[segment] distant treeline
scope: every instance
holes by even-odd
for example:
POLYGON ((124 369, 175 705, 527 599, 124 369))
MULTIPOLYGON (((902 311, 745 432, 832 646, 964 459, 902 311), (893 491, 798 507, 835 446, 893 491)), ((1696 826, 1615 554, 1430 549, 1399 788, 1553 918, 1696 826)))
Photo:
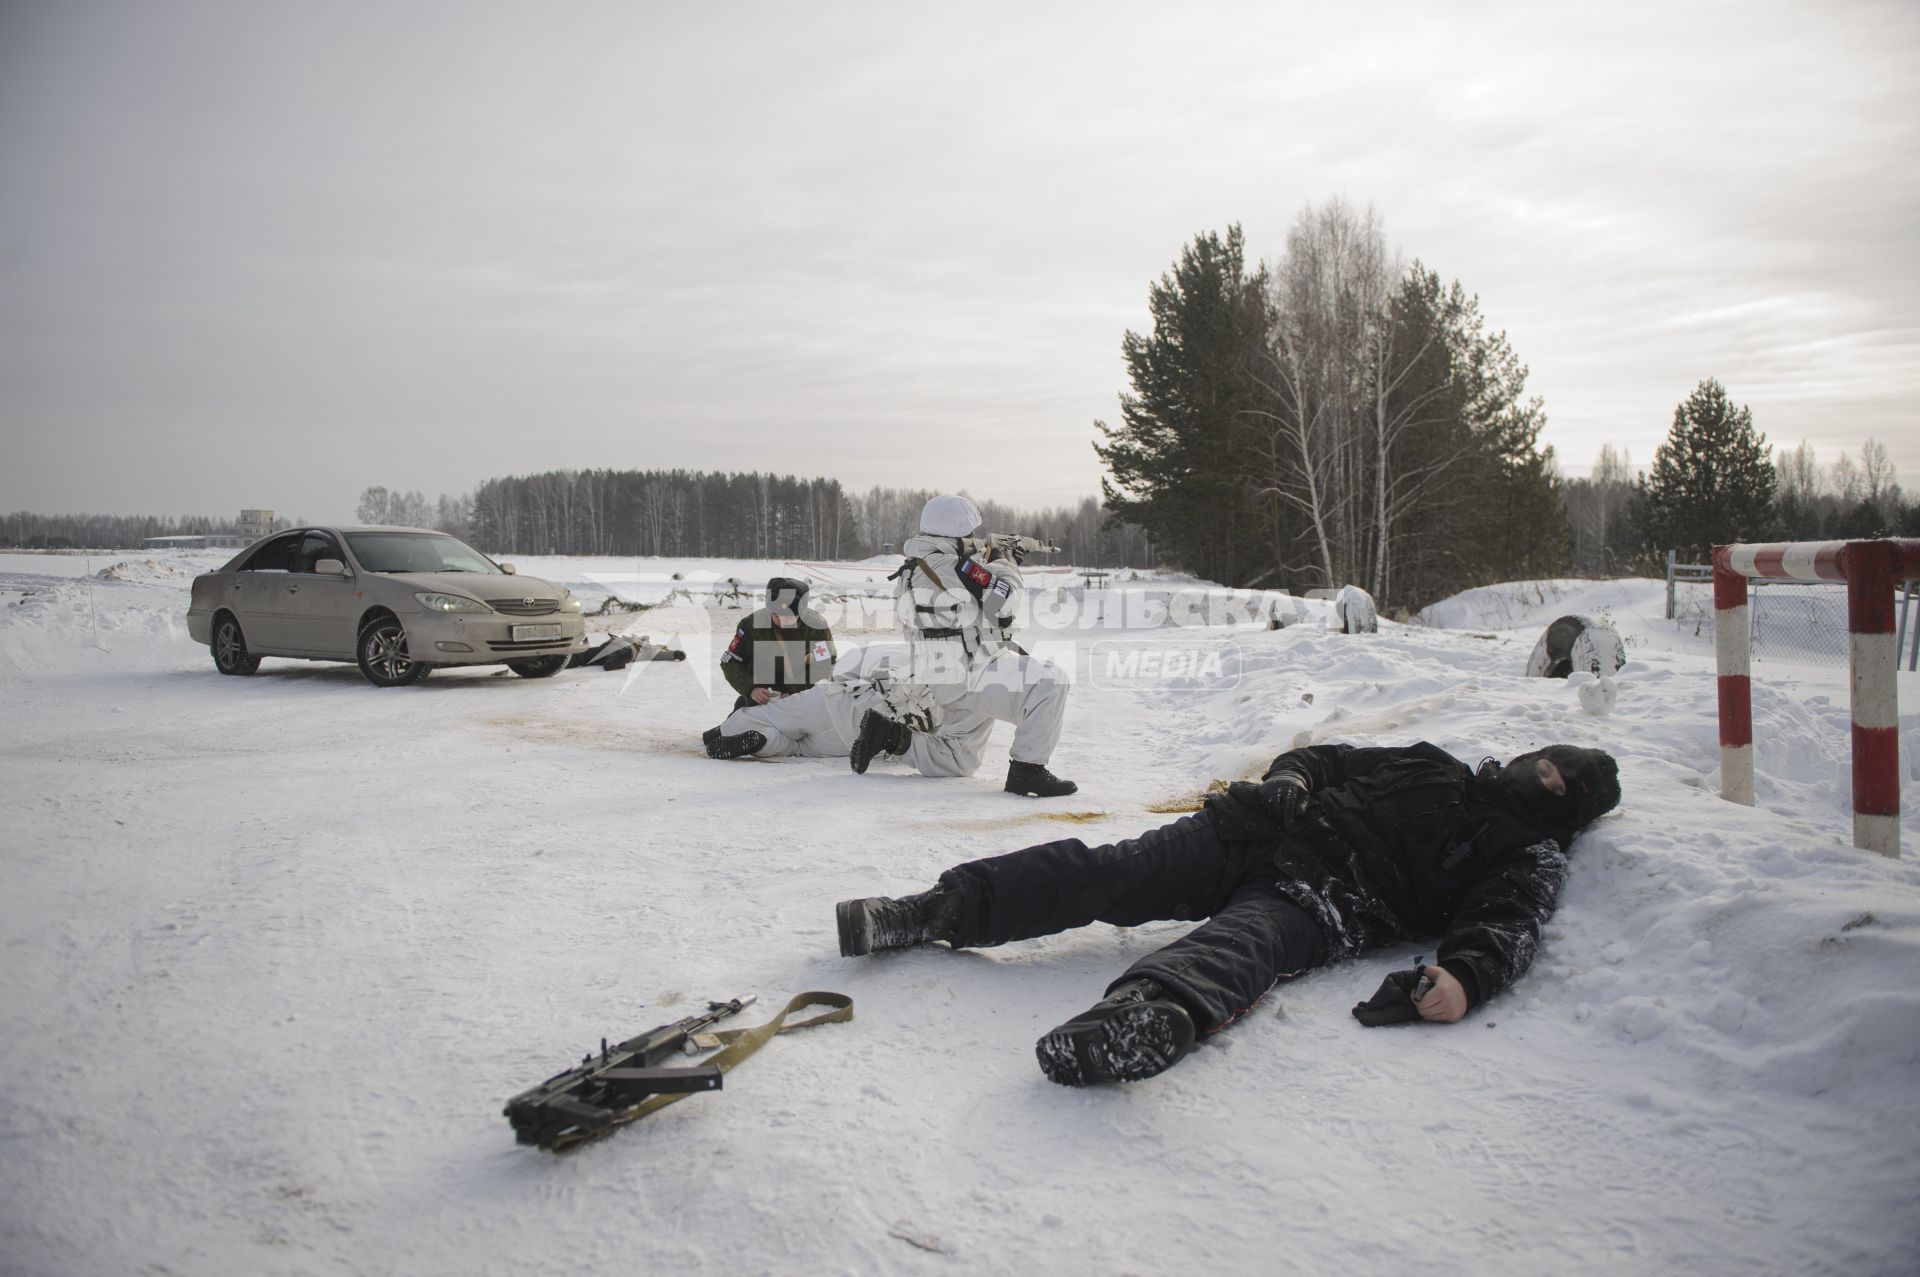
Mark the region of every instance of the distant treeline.
MULTIPOLYGON (((1762 439, 1758 456, 1744 465, 1696 428, 1670 435, 1650 474, 1637 474, 1626 453, 1604 445, 1589 478, 1565 478, 1560 489, 1573 539, 1572 569, 1577 575, 1595 577, 1660 573, 1665 553, 1674 549, 1683 561, 1705 562, 1715 542, 1848 540, 1920 535, 1920 503, 1907 501, 1886 446, 1868 437, 1857 457, 1843 450, 1832 463, 1821 464, 1809 442, 1768 456, 1762 439), (1735 497, 1742 509, 1726 509, 1735 497)), ((1724 390, 1711 380, 1694 393, 1710 422, 1720 414, 1734 419, 1747 434, 1753 434, 1750 414, 1724 404, 1724 390)), ((1692 400, 1680 407, 1683 425, 1693 428, 1696 406, 1692 400)))
MULTIPOLYGON (((361 493, 354 515, 358 522, 435 528, 460 536, 491 553, 798 559, 863 558, 901 545, 917 528, 920 509, 935 491, 875 487, 849 494, 837 480, 758 473, 588 470, 550 472, 485 480, 471 494, 426 496, 419 492, 370 487, 361 493)), ((1050 562, 1105 566, 1155 566, 1164 561, 1139 527, 1117 521, 1090 495, 1075 505, 1032 511, 982 499, 986 531, 1017 531, 1059 544, 1063 551, 1050 562)), ((21 549, 137 548, 154 536, 238 533, 236 520, 211 517, 44 515, 22 512, 9 516, 0 539, 21 549)))
MULTIPOLYGON (((241 529, 237 519, 208 516, 165 517, 154 515, 103 515, 93 514, 47 515, 16 511, 5 517, 2 539, 9 546, 27 549, 138 549, 151 537, 179 535, 238 535, 241 529)), ((277 520, 276 527, 290 527, 301 521, 277 520)))
MULTIPOLYGON (((847 492, 837 480, 744 472, 586 470, 552 472, 487 480, 468 497, 428 500, 419 493, 370 488, 363 494, 358 514, 364 521, 423 523, 464 536, 483 549, 497 553, 817 559, 863 558, 900 545, 917 529, 921 506, 936 492, 875 487, 859 494, 847 492)), ((1141 528, 1114 520, 1091 495, 1074 506, 1032 511, 981 500, 987 530, 1015 531, 1053 541, 1063 547, 1057 561, 1087 565, 1150 566, 1160 561, 1141 528)))

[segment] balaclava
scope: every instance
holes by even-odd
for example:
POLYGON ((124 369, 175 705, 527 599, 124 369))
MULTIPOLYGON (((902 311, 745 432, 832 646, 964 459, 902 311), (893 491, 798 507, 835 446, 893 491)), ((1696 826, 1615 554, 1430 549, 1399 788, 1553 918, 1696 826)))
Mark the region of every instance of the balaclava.
POLYGON ((1490 758, 1482 762, 1476 775, 1493 783, 1516 800, 1520 806, 1554 827, 1576 832, 1618 805, 1621 797, 1617 762, 1603 751, 1566 745, 1554 745, 1515 757, 1503 767, 1490 758), (1552 762, 1560 772, 1568 791, 1563 795, 1552 793, 1540 780, 1537 766, 1542 757, 1552 762))

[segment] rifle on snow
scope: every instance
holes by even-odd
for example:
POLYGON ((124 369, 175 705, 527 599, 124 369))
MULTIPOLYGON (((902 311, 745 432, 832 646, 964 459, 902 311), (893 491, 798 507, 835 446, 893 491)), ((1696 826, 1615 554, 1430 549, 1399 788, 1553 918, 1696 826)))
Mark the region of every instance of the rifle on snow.
POLYGON ((602 1039, 599 1053, 585 1055, 580 1064, 509 1100, 504 1109, 519 1142, 559 1153, 633 1121, 691 1093, 722 1089, 722 1074, 778 1032, 852 1017, 851 999, 831 992, 796 995, 772 1020, 755 1028, 708 1032, 718 1021, 736 1014, 758 999, 751 994, 725 1002, 709 1001, 706 1011, 653 1029, 611 1047, 602 1039), (786 1024, 786 1015, 812 1003, 838 1008, 826 1014, 786 1024), (696 1065, 668 1067, 667 1062, 677 1054, 691 1055, 721 1047, 719 1053, 696 1065))

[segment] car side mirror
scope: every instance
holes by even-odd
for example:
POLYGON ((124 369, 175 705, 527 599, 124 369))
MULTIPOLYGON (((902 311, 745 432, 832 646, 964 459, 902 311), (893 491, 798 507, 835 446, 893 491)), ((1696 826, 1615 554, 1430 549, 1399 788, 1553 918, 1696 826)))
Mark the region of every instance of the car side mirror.
POLYGON ((342 576, 346 575, 346 567, 343 561, 333 558, 323 558, 316 561, 313 570, 318 574, 342 576))
POLYGON ((513 575, 517 572, 515 565, 511 563, 500 563, 499 566, 504 574, 513 575))

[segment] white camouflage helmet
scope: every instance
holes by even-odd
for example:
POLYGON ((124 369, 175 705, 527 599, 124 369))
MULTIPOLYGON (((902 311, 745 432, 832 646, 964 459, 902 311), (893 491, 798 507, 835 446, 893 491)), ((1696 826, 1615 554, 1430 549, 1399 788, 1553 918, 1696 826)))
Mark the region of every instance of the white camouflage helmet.
POLYGON ((978 508, 970 498, 962 495, 941 495, 930 499, 924 506, 920 521, 920 531, 934 535, 960 537, 969 536, 980 526, 982 519, 978 508))

